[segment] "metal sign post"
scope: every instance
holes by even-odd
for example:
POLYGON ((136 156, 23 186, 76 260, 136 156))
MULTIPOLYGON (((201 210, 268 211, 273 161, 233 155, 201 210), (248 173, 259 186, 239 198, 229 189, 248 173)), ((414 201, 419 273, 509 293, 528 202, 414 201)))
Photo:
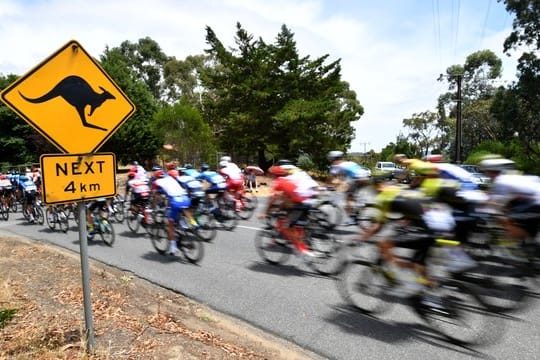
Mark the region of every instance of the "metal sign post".
POLYGON ((85 336, 87 343, 87 352, 94 352, 94 338, 93 323, 92 308, 90 282, 90 275, 88 257, 88 248, 86 212, 86 206, 84 201, 81 201, 77 203, 78 205, 79 229, 80 251, 82 281, 83 295, 85 319, 85 336))

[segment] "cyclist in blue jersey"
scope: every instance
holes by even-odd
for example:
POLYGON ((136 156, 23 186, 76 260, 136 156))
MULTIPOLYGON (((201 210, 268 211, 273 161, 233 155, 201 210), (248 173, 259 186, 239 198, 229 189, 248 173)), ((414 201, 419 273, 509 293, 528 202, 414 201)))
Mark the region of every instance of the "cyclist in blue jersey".
POLYGON ((345 212, 349 215, 349 220, 344 223, 344 225, 356 225, 356 220, 352 217, 352 213, 355 203, 355 195, 360 189, 369 183, 370 177, 369 171, 353 161, 344 160, 342 151, 330 151, 327 156, 329 161, 331 162, 330 173, 332 179, 332 183, 335 183, 340 176, 347 183, 345 212))
POLYGON ((206 193, 217 193, 227 189, 226 179, 215 171, 211 170, 208 164, 203 164, 199 175, 196 179, 207 182, 209 185, 207 189, 206 188, 206 193))
POLYGON ((25 175, 19 175, 18 180, 18 185, 22 192, 23 198, 23 208, 29 215, 29 220, 32 224, 35 220, 31 208, 33 203, 35 202, 38 195, 38 191, 37 187, 34 182, 31 178, 25 175))
POLYGON ((180 167, 176 170, 178 171, 178 175, 176 179, 180 184, 188 193, 191 199, 192 207, 197 207, 200 201, 205 195, 204 187, 202 182, 194 177, 186 174, 185 169, 186 168, 180 167))

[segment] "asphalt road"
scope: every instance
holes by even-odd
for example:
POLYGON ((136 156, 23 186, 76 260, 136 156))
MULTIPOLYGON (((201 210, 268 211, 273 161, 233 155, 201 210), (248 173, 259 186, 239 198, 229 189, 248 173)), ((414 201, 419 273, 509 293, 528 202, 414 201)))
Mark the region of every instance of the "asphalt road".
MULTIPOLYGON (((199 265, 193 265, 184 260, 181 255, 176 257, 159 255, 153 248, 149 239, 140 231, 138 235, 132 234, 125 224, 114 224, 117 238, 112 249, 99 241, 89 242, 89 254, 92 258, 135 274, 167 288, 172 289, 212 308, 236 317, 288 340, 329 359, 448 359, 479 358, 508 359, 540 359, 540 307, 536 304, 510 316, 495 317, 490 324, 492 332, 500 334, 496 343, 473 349, 451 345, 429 331, 412 311, 399 304, 380 317, 368 317, 356 312, 344 304, 336 289, 335 280, 316 274, 298 258, 292 257, 284 266, 272 266, 262 261, 256 252, 253 239, 261 224, 254 218, 248 221, 241 221, 239 227, 232 232, 220 230, 212 243, 205 243, 205 257, 199 265)), ((50 230, 47 226, 26 224, 20 212, 11 215, 9 221, 0 221, 0 235, 18 235, 47 242, 79 252, 78 229, 73 221, 67 234, 50 230)), ((351 228, 340 228, 338 235, 344 238, 352 235, 351 228)))

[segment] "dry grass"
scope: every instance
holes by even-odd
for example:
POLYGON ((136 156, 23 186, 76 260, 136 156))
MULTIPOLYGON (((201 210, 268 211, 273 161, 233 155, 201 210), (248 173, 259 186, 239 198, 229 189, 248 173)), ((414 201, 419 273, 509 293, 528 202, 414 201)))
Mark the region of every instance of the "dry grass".
POLYGON ((57 248, 19 238, 0 238, 0 309, 17 310, 0 331, 0 359, 181 359, 309 359, 303 352, 246 325, 218 314, 177 294, 151 284, 128 273, 93 262, 91 268, 92 309, 95 339, 94 353, 90 354, 86 352, 83 300, 79 259, 77 255, 57 248))

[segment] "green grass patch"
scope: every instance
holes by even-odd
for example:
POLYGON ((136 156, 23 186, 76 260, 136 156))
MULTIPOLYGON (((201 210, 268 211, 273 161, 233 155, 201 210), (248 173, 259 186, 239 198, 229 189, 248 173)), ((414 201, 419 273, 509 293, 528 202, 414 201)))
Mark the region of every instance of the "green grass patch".
POLYGON ((0 329, 7 325, 7 324, 14 316, 16 314, 18 310, 16 309, 10 309, 3 307, 1 308, 0 309, 0 329))

